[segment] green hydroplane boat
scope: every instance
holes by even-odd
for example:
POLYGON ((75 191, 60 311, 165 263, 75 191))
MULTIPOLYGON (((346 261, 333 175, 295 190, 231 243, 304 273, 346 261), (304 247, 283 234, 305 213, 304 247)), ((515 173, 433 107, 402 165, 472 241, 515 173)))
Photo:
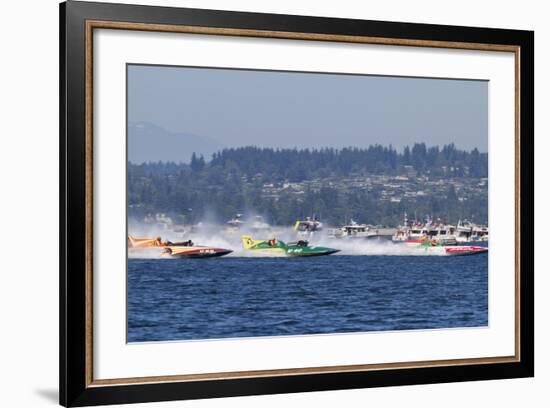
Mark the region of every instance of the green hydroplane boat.
POLYGON ((309 246, 308 242, 304 240, 288 243, 278 240, 274 238, 269 240, 253 240, 249 235, 243 235, 242 238, 243 247, 248 250, 282 255, 291 256, 317 256, 333 254, 340 251, 337 249, 326 247, 309 246))

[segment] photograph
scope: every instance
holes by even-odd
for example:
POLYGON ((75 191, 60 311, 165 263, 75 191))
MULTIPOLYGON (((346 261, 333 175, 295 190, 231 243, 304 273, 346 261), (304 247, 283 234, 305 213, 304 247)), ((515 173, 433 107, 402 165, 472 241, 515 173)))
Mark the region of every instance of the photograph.
MULTIPOLYGON (((431 385, 534 377, 534 262, 534 31, 520 24, 447 21, 440 15, 431 22, 404 22, 391 14, 382 19, 366 11, 351 18, 338 14, 267 12, 254 6, 247 11, 71 1, 59 5, 59 403, 67 407, 288 394, 324 394, 363 389, 420 390, 431 385)), ((500 381, 486 381, 479 389, 485 396, 506 395, 486 389, 500 381)), ((446 387, 440 401, 449 399, 446 387)))
MULTIPOLYGON (((354 74, 338 72, 312 72, 126 63, 126 89, 127 343, 254 338, 258 337, 340 335, 371 332, 489 327, 489 136, 489 80, 354 74)), ((510 219, 509 234, 514 235, 514 222, 510 219)))

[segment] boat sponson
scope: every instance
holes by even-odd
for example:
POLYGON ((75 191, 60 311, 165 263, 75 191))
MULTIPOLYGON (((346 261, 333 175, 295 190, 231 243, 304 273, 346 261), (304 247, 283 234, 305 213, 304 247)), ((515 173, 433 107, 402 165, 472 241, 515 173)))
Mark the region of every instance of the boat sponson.
POLYGON ((480 254, 488 252, 488 247, 472 246, 450 246, 444 247, 446 255, 457 256, 466 256, 480 254))
POLYGON ((172 246, 166 248, 168 254, 175 258, 203 258, 218 257, 226 255, 234 251, 222 248, 221 248, 190 246, 172 246))
POLYGON ((323 248, 322 250, 307 252, 287 252, 287 255, 295 257, 305 257, 318 256, 329 255, 334 254, 341 251, 339 249, 327 248, 323 248))

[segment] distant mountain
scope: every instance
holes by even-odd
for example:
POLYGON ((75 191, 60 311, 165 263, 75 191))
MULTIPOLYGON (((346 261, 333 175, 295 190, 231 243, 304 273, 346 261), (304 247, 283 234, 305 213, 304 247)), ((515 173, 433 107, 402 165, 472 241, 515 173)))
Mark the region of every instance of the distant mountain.
POLYGON ((225 147, 218 142, 210 138, 187 133, 173 133, 151 123, 147 122, 135 122, 128 125, 128 161, 138 164, 145 162, 169 161, 186 163, 190 161, 191 157, 194 151, 197 155, 203 155, 208 161, 213 153, 225 147))

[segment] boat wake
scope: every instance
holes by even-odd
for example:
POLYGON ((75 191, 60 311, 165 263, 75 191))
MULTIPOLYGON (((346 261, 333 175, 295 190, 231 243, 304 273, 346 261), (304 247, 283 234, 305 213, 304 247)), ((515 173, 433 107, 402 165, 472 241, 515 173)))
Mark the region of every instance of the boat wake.
POLYGON ((376 256, 445 256, 445 251, 424 251, 417 247, 413 247, 400 243, 396 244, 388 240, 379 240, 375 239, 365 240, 344 240, 325 239, 318 242, 321 245, 329 245, 342 250, 334 256, 363 256, 367 255, 376 256))
MULTIPOLYGON (((318 246, 334 248, 340 251, 330 256, 443 256, 448 255, 443 247, 426 249, 401 243, 394 243, 388 239, 360 239, 332 238, 325 235, 318 235, 308 239, 311 247, 318 246)), ((272 257, 276 258, 285 257, 285 253, 254 251, 244 249, 241 240, 242 232, 227 233, 219 232, 195 232, 187 234, 183 237, 166 232, 161 238, 175 242, 191 238, 195 245, 230 249, 234 251, 226 256, 231 257, 242 257, 263 258, 272 257)), ((254 238, 263 239, 277 238, 287 243, 299 240, 292 229, 282 229, 278 231, 261 234, 256 233, 254 238)), ((128 254, 128 258, 156 259, 163 258, 157 251, 153 251, 136 254, 128 254)), ((153 231, 139 231, 146 236, 156 236, 153 231)))

